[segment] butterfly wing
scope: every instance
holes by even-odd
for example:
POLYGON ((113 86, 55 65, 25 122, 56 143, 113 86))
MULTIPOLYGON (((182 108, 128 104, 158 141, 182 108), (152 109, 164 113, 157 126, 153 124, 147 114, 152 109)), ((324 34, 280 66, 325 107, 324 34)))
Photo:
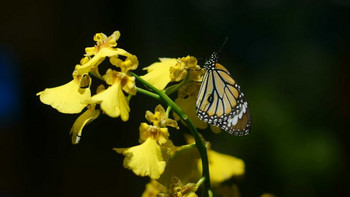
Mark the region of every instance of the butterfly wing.
POLYGON ((236 83, 226 68, 216 62, 214 69, 208 69, 203 78, 201 86, 198 95, 196 104, 197 114, 200 119, 223 129, 231 134, 240 136, 249 134, 250 128, 251 126, 250 113, 247 102, 243 94, 240 90, 240 87, 236 83))

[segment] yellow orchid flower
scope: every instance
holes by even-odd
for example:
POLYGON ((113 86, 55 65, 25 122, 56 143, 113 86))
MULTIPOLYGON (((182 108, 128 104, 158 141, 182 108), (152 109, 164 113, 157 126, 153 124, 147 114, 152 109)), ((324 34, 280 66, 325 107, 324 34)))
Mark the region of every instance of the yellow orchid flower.
POLYGON ((94 36, 94 40, 96 41, 96 45, 93 47, 88 47, 85 49, 87 58, 84 58, 84 61, 81 61, 81 64, 76 65, 75 69, 79 74, 83 74, 92 71, 96 71, 99 64, 107 57, 116 58, 120 55, 127 57, 126 63, 124 63, 122 72, 129 70, 133 70, 137 68, 138 64, 137 57, 131 54, 123 49, 119 48, 114 48, 118 45, 116 41, 120 38, 120 31, 115 31, 112 35, 108 37, 104 33, 99 33, 94 36))
POLYGON ((185 185, 183 185, 180 179, 174 176, 172 178, 171 176, 170 188, 170 192, 169 192, 171 196, 182 197, 197 197, 196 193, 195 192, 197 191, 198 187, 195 183, 188 183, 185 185))
POLYGON ((142 78, 154 86, 158 89, 162 90, 166 87, 169 82, 174 81, 179 81, 183 80, 186 76, 190 69, 190 79, 194 81, 200 80, 205 71, 205 70, 201 68, 197 64, 197 59, 191 56, 187 56, 182 58, 159 58, 160 62, 156 62, 149 66, 144 68, 148 73, 140 77, 142 78))
POLYGON ((45 104, 50 105, 57 110, 62 113, 66 113, 70 114, 79 113, 88 105, 87 101, 90 99, 91 95, 90 86, 91 82, 91 78, 86 74, 81 75, 76 72, 73 72, 73 80, 68 83, 64 85, 53 88, 46 88, 45 90, 38 93, 35 95, 40 96, 41 103, 42 102, 45 104))
POLYGON ((87 110, 78 117, 74 123, 71 129, 72 140, 72 144, 78 144, 80 140, 82 134, 82 130, 84 126, 92 121, 98 117, 100 113, 100 110, 96 110, 95 107, 94 103, 93 105, 89 105, 87 110))
POLYGON ((100 104, 102 111, 111 117, 118 117, 120 116, 123 121, 127 121, 129 118, 129 111, 130 113, 129 103, 127 97, 124 95, 123 90, 128 93, 133 95, 136 94, 135 78, 129 76, 124 73, 115 71, 109 68, 104 76, 104 78, 107 84, 110 85, 106 90, 102 91, 91 97, 89 103, 96 103, 100 104))
POLYGON ((155 180, 151 180, 146 186, 146 188, 142 195, 142 197, 155 197, 162 196, 167 197, 167 195, 168 189, 166 187, 155 180))
POLYGON ((141 123, 139 128, 140 132, 139 144, 140 143, 142 143, 148 139, 148 138, 152 138, 156 139, 157 143, 160 145, 164 144, 165 143, 169 140, 169 135, 168 128, 164 127, 165 128, 156 127, 158 126, 149 125, 146 123, 141 123))
POLYGON ((137 57, 134 55, 130 55, 126 54, 126 59, 124 61, 119 58, 115 56, 110 58, 110 60, 111 64, 116 66, 120 68, 122 70, 120 71, 126 73, 130 70, 135 70, 137 67, 139 63, 137 57))
POLYGON ((115 31, 112 35, 108 37, 104 34, 102 33, 98 33, 94 35, 93 39, 96 43, 97 44, 93 47, 88 47, 85 49, 87 56, 95 55, 103 48, 112 48, 117 46, 117 42, 116 42, 120 37, 120 33, 119 31, 115 31))
POLYGON ((179 129, 177 122, 175 120, 168 118, 166 113, 164 109, 161 105, 157 105, 155 109, 155 113, 154 114, 150 111, 146 111, 146 113, 145 117, 149 122, 153 123, 154 126, 160 127, 164 127, 169 126, 173 127, 177 129, 179 129))
POLYGON ((204 68, 203 70, 198 64, 197 66, 197 60, 195 57, 191 56, 185 56, 187 57, 180 58, 178 59, 176 64, 170 67, 170 77, 171 81, 178 81, 176 82, 183 80, 186 76, 188 72, 189 70, 190 72, 190 79, 194 81, 196 81, 200 80, 202 76, 205 72, 204 68))
POLYGON ((143 144, 128 148, 113 148, 116 152, 125 155, 124 163, 124 167, 133 171, 136 175, 143 176, 148 176, 153 179, 158 179, 164 171, 166 164, 167 159, 171 157, 167 154, 171 154, 172 151, 168 150, 173 148, 172 144, 168 138, 169 134, 167 128, 161 128, 143 123, 139 127, 140 133, 140 138, 139 142, 143 144))
POLYGON ((155 87, 160 90, 163 90, 171 80, 170 77, 170 67, 175 65, 177 63, 177 59, 173 58, 159 58, 160 62, 158 62, 154 63, 147 67, 143 68, 143 70, 147 70, 148 73, 140 77, 155 87))
POLYGON ((198 187, 195 183, 188 183, 185 185, 183 185, 181 180, 179 178, 175 177, 171 177, 169 188, 160 183, 155 180, 151 180, 146 186, 146 188, 142 195, 142 197, 155 197, 159 196, 170 197, 197 197, 196 193, 195 192, 197 191, 198 187))
POLYGON ((125 168, 130 169, 138 176, 148 176, 153 179, 158 179, 163 172, 166 165, 166 163, 163 159, 161 149, 156 140, 152 138, 148 138, 143 144, 129 148, 114 148, 115 151, 124 155, 125 156, 124 163, 123 162, 125 168))

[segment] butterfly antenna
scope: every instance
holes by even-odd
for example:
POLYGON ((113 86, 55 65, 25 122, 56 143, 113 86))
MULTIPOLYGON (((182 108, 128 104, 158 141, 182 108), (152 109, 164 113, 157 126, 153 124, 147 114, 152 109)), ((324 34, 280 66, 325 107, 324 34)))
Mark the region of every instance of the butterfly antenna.
POLYGON ((220 53, 223 48, 225 45, 228 39, 228 37, 226 37, 223 43, 217 53, 220 53))

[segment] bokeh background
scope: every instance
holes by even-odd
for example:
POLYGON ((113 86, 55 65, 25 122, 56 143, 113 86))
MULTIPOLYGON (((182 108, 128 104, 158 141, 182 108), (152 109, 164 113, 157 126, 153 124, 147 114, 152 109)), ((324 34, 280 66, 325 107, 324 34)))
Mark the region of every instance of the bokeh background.
MULTIPOLYGON (((232 1, 228 0, 150 1, 112 1, 72 0, 52 1, 38 0, 34 1, 7 1, 2 3, 0 18, 0 196, 14 197, 35 196, 140 196, 148 179, 134 176, 131 171, 124 169, 122 165, 123 157, 112 151, 113 147, 129 147, 137 144, 139 123, 144 120, 144 110, 153 110, 157 103, 151 99, 141 95, 132 99, 130 120, 123 124, 121 120, 102 116, 84 129, 84 135, 79 145, 72 145, 69 130, 78 115, 61 114, 47 105, 40 103, 36 93, 46 88, 61 85, 71 80, 71 72, 84 54, 84 48, 94 44, 92 38, 95 33, 102 32, 108 35, 119 29, 122 35, 118 45, 139 57, 140 66, 136 73, 143 74, 142 67, 147 66, 161 57, 181 57, 189 54, 200 58, 200 64, 214 51, 219 49, 227 36, 228 41, 220 53, 220 62, 227 67, 243 89, 251 107, 253 126, 251 134, 245 137, 235 137, 225 133, 216 135, 203 131, 215 150, 242 158, 246 163, 246 176, 238 182, 242 197, 258 196, 267 191, 278 196, 349 196, 349 132, 347 127, 349 106, 349 88, 350 44, 350 1, 344 0, 294 1, 266 0, 232 1)), ((171 135, 180 139, 180 135, 175 131, 171 131, 171 135)), ((181 140, 174 143, 180 146, 181 140)))

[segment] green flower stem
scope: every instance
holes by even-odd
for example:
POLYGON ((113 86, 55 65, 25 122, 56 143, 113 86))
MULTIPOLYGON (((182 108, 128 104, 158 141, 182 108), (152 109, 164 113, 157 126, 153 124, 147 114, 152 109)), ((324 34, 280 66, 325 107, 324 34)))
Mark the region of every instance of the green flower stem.
POLYGON ((166 117, 169 118, 169 115, 171 111, 171 107, 169 105, 166 110, 166 117))
POLYGON ((154 93, 138 87, 136 87, 137 91, 138 92, 139 92, 146 95, 156 99, 159 100, 160 100, 160 96, 159 95, 154 93))
POLYGON ((196 183, 196 187, 198 187, 205 181, 205 177, 203 177, 196 183))
POLYGON ((210 190, 210 176, 209 171, 208 158, 205 144, 204 143, 200 137, 196 128, 189 118, 188 117, 178 105, 176 105, 174 101, 167 96, 165 92, 159 90, 152 85, 147 82, 134 73, 130 72, 131 75, 133 76, 140 82, 160 96, 160 99, 169 105, 175 113, 177 113, 179 116, 186 124, 195 140, 197 148, 200 154, 202 161, 203 176, 205 179, 204 183, 204 187, 205 191, 203 193, 207 196, 210 190))
MULTIPOLYGON (((159 100, 160 100, 160 96, 159 95, 144 89, 137 87, 136 86, 137 92, 139 92, 146 95, 156 99, 159 100)), ((95 72, 90 72, 88 73, 94 76, 102 81, 106 82, 105 81, 105 80, 102 76, 95 72)), ((132 95, 129 95, 128 99, 130 100, 131 98, 130 96, 132 95)))

